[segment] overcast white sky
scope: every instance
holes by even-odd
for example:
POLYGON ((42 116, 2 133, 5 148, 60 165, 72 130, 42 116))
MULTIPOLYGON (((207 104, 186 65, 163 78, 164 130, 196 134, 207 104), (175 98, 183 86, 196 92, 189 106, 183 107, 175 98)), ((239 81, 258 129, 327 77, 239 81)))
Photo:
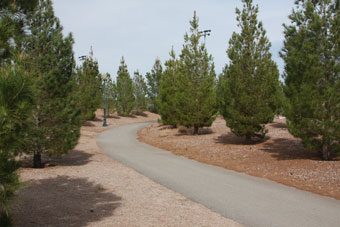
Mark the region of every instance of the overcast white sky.
MULTIPOLYGON (((61 21, 65 33, 72 32, 75 40, 74 50, 77 57, 88 54, 92 45, 95 57, 98 61, 101 73, 109 72, 115 78, 119 66, 121 57, 124 56, 131 76, 137 68, 143 75, 152 69, 155 58, 159 57, 163 64, 168 58, 168 54, 173 45, 178 55, 184 42, 183 36, 189 29, 189 22, 192 18, 195 9, 199 18, 200 30, 211 29, 212 33, 206 40, 208 52, 213 55, 216 71, 219 75, 228 60, 226 53, 229 40, 233 31, 238 31, 235 12, 236 7, 242 8, 241 0, 96 0, 53 0, 56 15, 61 21)), ((272 43, 272 49, 273 59, 278 63, 281 73, 283 64, 278 54, 283 44, 283 30, 282 23, 289 23, 288 17, 294 5, 294 0, 254 0, 254 3, 259 5, 259 19, 263 22, 269 38, 272 43)))

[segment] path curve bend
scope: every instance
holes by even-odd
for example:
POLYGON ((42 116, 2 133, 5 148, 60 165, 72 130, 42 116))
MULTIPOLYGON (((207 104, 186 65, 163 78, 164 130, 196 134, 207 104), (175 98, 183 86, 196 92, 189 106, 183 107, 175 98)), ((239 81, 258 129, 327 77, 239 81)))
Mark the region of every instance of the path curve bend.
POLYGON ((97 135, 97 144, 108 156, 146 176, 156 182, 166 187, 182 194, 186 197, 207 207, 214 211, 243 225, 258 227, 304 227, 340 227, 340 201, 335 199, 303 191, 267 180, 213 166, 208 165, 174 155, 168 152, 137 141, 137 131, 153 123, 138 123, 114 128, 97 135))

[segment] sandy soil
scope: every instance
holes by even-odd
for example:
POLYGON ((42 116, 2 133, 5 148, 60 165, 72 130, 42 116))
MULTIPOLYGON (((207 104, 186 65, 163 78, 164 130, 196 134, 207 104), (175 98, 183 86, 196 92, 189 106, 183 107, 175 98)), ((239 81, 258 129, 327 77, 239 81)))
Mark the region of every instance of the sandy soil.
POLYGON ((304 149, 299 139, 294 138, 288 131, 286 127, 285 120, 276 118, 275 121, 267 126, 269 132, 265 141, 257 141, 257 143, 250 145, 244 145, 244 138, 237 137, 231 133, 229 128, 226 127, 224 119, 220 117, 214 123, 211 128, 205 128, 201 130, 199 136, 193 136, 183 130, 169 128, 166 126, 155 125, 142 129, 139 133, 139 139, 144 142, 157 147, 168 150, 177 155, 179 155, 205 163, 222 167, 251 175, 265 178, 290 186, 300 189, 339 199, 340 199, 340 158, 338 157, 335 161, 327 162, 321 161, 319 157, 316 153, 312 153, 304 149))
POLYGON ((158 116, 149 112, 144 116, 137 116, 126 118, 114 116, 108 119, 109 128, 103 128, 101 118, 103 112, 97 111, 98 120, 87 123, 81 130, 81 137, 77 146, 71 153, 60 158, 50 159, 45 169, 38 169, 24 168, 20 169, 20 177, 24 184, 17 202, 12 208, 15 226, 23 226, 28 227, 45 226, 77 227, 84 226, 124 226, 128 227, 143 226, 241 226, 236 223, 221 216, 211 211, 202 205, 192 202, 181 195, 153 182, 147 178, 109 158, 100 151, 95 142, 96 135, 106 129, 126 124, 156 120, 158 116))

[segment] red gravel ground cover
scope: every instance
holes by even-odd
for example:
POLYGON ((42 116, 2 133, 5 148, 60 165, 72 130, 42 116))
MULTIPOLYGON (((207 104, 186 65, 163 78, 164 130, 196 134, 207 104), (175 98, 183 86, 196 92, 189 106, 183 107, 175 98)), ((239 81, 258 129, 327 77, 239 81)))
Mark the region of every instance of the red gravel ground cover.
POLYGON ((205 163, 244 173, 255 176, 265 178, 290 186, 300 189, 335 198, 340 200, 340 157, 335 158, 335 160, 327 162, 320 160, 318 154, 306 150, 302 145, 300 140, 293 137, 288 131, 285 123, 285 119, 276 118, 273 123, 267 125, 268 133, 264 141, 257 141, 253 144, 249 145, 244 143, 245 138, 240 138, 231 133, 230 129, 226 127, 224 119, 219 117, 210 128, 201 129, 199 136, 194 136, 182 129, 173 129, 166 126, 155 125, 142 129, 139 133, 139 139, 143 142, 172 152, 173 154, 183 156, 205 163))

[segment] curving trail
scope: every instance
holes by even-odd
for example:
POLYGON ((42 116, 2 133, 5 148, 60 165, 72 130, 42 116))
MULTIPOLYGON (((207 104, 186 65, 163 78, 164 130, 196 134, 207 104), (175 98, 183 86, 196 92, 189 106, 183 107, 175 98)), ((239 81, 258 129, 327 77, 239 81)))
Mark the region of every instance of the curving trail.
POLYGON ((182 194, 193 201, 197 202, 226 217, 247 226, 262 227, 274 227, 278 226, 297 227, 340 227, 340 201, 330 198, 299 190, 264 179, 250 176, 221 168, 208 165, 174 155, 168 152, 137 141, 137 131, 153 123, 140 123, 114 128, 106 131, 97 136, 97 144, 107 155, 123 164, 136 170, 154 181, 182 194))

